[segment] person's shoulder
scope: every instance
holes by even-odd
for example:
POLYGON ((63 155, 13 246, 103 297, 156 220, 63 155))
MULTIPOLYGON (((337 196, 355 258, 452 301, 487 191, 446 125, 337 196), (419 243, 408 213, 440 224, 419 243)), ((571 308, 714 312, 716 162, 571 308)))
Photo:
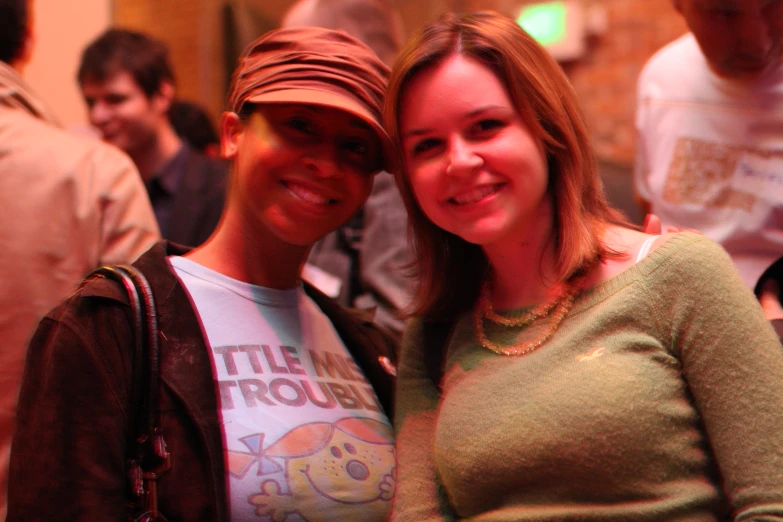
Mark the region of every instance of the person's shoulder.
MULTIPOLYGON (((43 120, 28 112, 16 109, 5 109, 0 116, 0 127, 14 131, 4 136, 4 142, 15 150, 19 150, 22 146, 26 146, 32 150, 42 151, 61 150, 68 150, 74 147, 78 150, 86 145, 82 137, 72 134, 58 126, 43 120)), ((37 154, 39 158, 44 159, 43 155, 37 154)))
MULTIPOLYGON (((102 301, 109 301, 115 304, 129 305, 128 291, 119 282, 104 275, 92 272, 87 274, 70 296, 58 307, 49 314, 62 315, 63 311, 70 309, 72 310, 85 306, 91 306, 102 301)), ((186 252, 185 248, 162 241, 158 241, 138 258, 132 265, 147 281, 154 294, 168 294, 173 283, 177 281, 170 269, 165 257, 169 254, 180 255, 186 252)))
POLYGON ((670 67, 681 64, 686 61, 701 53, 694 37, 691 33, 686 33, 662 47, 649 58, 644 67, 644 71, 655 71, 665 67, 667 72, 671 72, 670 67))
POLYGON ((120 165, 125 168, 133 162, 120 150, 103 142, 98 138, 79 134, 51 124, 21 111, 14 111, 13 122, 16 138, 11 146, 17 154, 27 150, 28 163, 44 165, 52 172, 70 171, 81 166, 104 165, 120 165))
POLYGON ((94 277, 83 281, 79 285, 72 293, 44 315, 44 319, 60 324, 68 325, 72 330, 80 330, 103 313, 111 313, 129 304, 127 293, 115 282, 102 277, 94 277))
POLYGON ((725 255, 725 251, 722 246, 713 240, 695 231, 682 231, 680 232, 668 233, 661 236, 658 248, 663 249, 664 246, 671 252, 677 252, 688 253, 692 255, 718 254, 725 255))
POLYGON ((696 41, 691 33, 687 33, 659 49, 645 64, 639 76, 639 86, 642 91, 646 88, 657 87, 661 89, 673 88, 683 84, 685 79, 697 73, 702 69, 705 61, 696 41))
POLYGON ((736 279, 740 286, 744 286, 738 273, 729 255, 721 245, 697 232, 679 232, 661 237, 657 246, 648 256, 651 260, 652 269, 650 272, 657 281, 668 280, 677 288, 683 290, 688 285, 703 283, 712 284, 716 281, 727 281, 731 279, 736 279))

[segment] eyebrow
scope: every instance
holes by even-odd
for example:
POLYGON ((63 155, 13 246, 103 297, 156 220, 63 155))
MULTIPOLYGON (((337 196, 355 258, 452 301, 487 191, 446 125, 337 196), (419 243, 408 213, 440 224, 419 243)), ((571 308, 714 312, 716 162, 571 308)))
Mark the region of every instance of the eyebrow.
POLYGON ((705 10, 716 9, 714 10, 736 9, 742 5, 734 1, 727 0, 723 0, 715 2, 711 2, 703 0, 700 0, 697 4, 700 9, 705 10))
MULTIPOLYGON (((472 110, 464 115, 462 119, 469 119, 490 111, 493 110, 507 110, 508 108, 504 106, 493 104, 487 104, 489 105, 482 106, 472 110)), ((401 139, 423 135, 433 132, 433 129, 427 128, 423 128, 419 129, 414 129, 403 134, 401 139)))
MULTIPOLYGON (((366 122, 362 119, 352 113, 335 107, 330 107, 336 110, 340 110, 351 116, 352 118, 349 124, 351 127, 372 132, 374 132, 371 126, 366 122)), ((307 104, 301 104, 302 108, 313 113, 318 113, 323 112, 324 108, 323 106, 307 104)))
POLYGON ((372 128, 368 123, 363 120, 359 118, 354 116, 354 119, 350 122, 350 126, 358 129, 365 130, 370 132, 374 132, 372 128))

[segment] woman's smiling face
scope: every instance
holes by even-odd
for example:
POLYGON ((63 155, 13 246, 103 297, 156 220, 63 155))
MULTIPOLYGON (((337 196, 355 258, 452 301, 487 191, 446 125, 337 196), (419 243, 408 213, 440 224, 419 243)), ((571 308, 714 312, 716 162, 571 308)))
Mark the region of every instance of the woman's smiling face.
POLYGON ((301 104, 257 105, 246 124, 234 121, 225 157, 236 160, 232 192, 246 221, 259 231, 266 231, 286 243, 296 245, 310 245, 348 220, 365 202, 372 187, 374 174, 380 170, 382 162, 380 144, 377 136, 363 120, 346 112, 333 108, 301 104))
POLYGON ((399 123, 405 169, 416 199, 423 212, 434 224, 472 243, 484 246, 500 241, 521 239, 535 225, 549 226, 551 219, 547 164, 541 143, 527 128, 503 84, 491 69, 474 59, 454 53, 441 62, 418 73, 410 79, 401 96, 399 123))

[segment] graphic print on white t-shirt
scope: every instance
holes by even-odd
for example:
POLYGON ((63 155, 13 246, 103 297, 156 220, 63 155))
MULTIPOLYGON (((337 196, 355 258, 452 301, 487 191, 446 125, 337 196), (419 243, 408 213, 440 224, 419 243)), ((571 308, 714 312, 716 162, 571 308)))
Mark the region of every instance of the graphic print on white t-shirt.
MULTIPOLYGON (((738 186, 736 182, 738 168, 741 158, 761 157, 763 152, 694 138, 679 137, 676 142, 663 191, 664 200, 677 205, 691 204, 706 209, 735 209, 749 212, 753 210, 757 200, 756 196, 748 191, 744 183, 738 186)), ((747 169, 741 169, 743 181, 747 181, 747 169)))
POLYGON ((767 151, 756 149, 748 149, 740 152, 733 175, 732 188, 736 190, 745 192, 773 204, 783 205, 783 172, 780 167, 783 163, 783 150, 777 151, 767 151))
POLYGON ((202 321, 211 350, 226 451, 225 460, 232 521, 289 522, 319 522, 352 520, 385 521, 395 489, 395 458, 392 429, 372 389, 327 318, 301 287, 291 290, 275 290, 242 283, 205 268, 185 258, 173 256, 168 259, 190 295, 202 321))

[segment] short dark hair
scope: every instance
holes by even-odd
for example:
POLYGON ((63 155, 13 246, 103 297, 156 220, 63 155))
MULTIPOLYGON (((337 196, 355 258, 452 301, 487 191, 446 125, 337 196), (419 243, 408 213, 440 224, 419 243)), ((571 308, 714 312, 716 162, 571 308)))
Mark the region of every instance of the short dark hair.
POLYGON ((175 131, 180 137, 184 139, 195 149, 204 152, 209 144, 219 144, 219 138, 213 124, 204 108, 195 103, 183 100, 175 100, 171 105, 168 113, 169 119, 175 131))
POLYGON ((0 0, 0 61, 7 63, 11 62, 18 57, 23 47, 24 43, 28 20, 28 4, 29 0, 0 0))
POLYGON ((123 29, 109 29, 95 40, 83 51, 77 77, 80 84, 89 81, 102 82, 123 71, 130 73, 143 92, 149 97, 159 92, 163 82, 175 83, 173 68, 170 62, 168 48, 165 43, 140 32, 123 29))

